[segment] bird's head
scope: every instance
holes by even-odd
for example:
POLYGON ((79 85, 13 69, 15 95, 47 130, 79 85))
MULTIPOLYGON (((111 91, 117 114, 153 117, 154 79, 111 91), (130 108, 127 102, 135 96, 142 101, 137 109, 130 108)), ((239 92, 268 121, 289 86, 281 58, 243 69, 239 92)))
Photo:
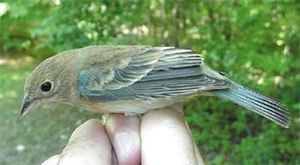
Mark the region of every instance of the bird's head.
POLYGON ((21 108, 21 114, 22 116, 28 113, 28 112, 42 103, 57 102, 64 102, 67 98, 68 90, 68 83, 70 83, 68 76, 66 73, 66 64, 58 56, 54 56, 47 59, 37 66, 34 70, 28 77, 25 84, 24 93, 24 97, 23 102, 21 108))

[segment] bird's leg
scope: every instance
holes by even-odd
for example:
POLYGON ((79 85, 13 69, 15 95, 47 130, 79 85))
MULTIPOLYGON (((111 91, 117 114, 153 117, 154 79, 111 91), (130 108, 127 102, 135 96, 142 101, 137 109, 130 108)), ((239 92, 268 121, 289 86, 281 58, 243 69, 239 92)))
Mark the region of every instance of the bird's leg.
POLYGON ((126 116, 136 116, 141 117, 143 115, 139 113, 129 112, 127 112, 123 114, 126 116))
POLYGON ((102 124, 105 125, 107 122, 108 116, 109 118, 109 114, 110 113, 106 112, 102 114, 101 119, 102 124))

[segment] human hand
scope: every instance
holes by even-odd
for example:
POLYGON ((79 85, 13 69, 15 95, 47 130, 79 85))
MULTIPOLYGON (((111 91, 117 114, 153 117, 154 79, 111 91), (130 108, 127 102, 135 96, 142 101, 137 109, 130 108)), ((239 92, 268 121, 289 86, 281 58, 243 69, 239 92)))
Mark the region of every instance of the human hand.
POLYGON ((53 156, 46 160, 42 165, 93 165, 99 164, 110 165, 118 164, 133 165, 140 164, 147 165, 170 164, 174 165, 177 164, 183 165, 204 164, 197 148, 197 147, 193 141, 190 131, 184 120, 182 114, 178 111, 168 108, 155 110, 149 112, 140 119, 136 116, 125 116, 122 114, 110 114, 106 120, 105 125, 95 119, 91 119, 78 127, 72 134, 67 145, 64 149, 61 154, 53 156))

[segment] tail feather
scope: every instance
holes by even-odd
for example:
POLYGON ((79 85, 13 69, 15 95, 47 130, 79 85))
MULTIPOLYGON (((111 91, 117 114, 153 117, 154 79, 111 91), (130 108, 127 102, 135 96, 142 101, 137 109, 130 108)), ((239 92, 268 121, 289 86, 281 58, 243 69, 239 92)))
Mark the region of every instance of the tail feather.
POLYGON ((288 128, 289 126, 290 120, 289 115, 290 115, 285 106, 278 102, 265 96, 246 88, 238 85, 236 85, 236 86, 229 89, 215 91, 215 94, 221 97, 228 99, 233 102, 247 109, 267 118, 268 119, 278 124, 283 127, 288 128))

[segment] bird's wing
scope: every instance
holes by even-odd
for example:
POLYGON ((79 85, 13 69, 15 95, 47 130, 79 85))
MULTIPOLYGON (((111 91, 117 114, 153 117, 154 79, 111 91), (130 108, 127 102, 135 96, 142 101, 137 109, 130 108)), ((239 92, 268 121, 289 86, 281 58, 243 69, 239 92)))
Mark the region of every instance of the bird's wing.
POLYGON ((82 51, 80 50, 82 54, 88 54, 87 58, 83 62, 85 67, 79 71, 78 87, 82 94, 90 93, 90 91, 113 90, 117 90, 122 88, 127 87, 139 80, 145 76, 153 69, 154 65, 159 59, 162 54, 159 49, 155 49, 145 46, 137 46, 133 47, 127 46, 95 46, 91 47, 87 47, 82 51))
POLYGON ((114 56, 105 63, 96 63, 86 68, 82 69, 79 73, 78 87, 80 94, 93 99, 97 99, 103 101, 109 101, 126 100, 138 98, 148 99, 170 97, 191 94, 201 91, 224 89, 229 87, 230 83, 225 79, 205 73, 205 69, 202 69, 202 60, 199 54, 195 54, 190 50, 182 49, 178 49, 171 47, 146 47, 142 48, 138 47, 139 51, 122 51, 123 54, 119 54, 114 56))

